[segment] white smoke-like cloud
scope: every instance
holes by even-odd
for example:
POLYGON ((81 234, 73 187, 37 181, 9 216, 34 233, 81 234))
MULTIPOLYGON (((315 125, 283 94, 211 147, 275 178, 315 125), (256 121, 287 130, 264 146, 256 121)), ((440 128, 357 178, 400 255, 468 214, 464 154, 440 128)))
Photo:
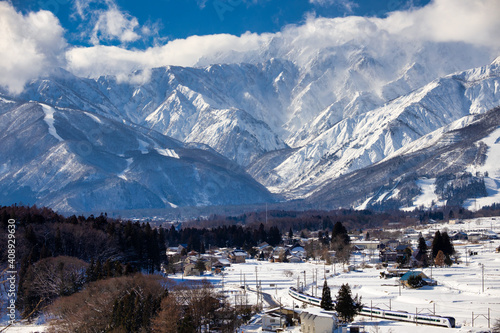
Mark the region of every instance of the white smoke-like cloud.
POLYGON ((313 5, 325 7, 326 6, 336 6, 344 10, 348 13, 352 13, 353 12, 355 8, 359 7, 359 4, 352 0, 309 0, 309 3, 313 4, 313 5))
POLYGON ((476 47, 493 59, 500 53, 500 20, 496 17, 500 10, 500 0, 435 0, 425 7, 390 13, 386 18, 363 17, 321 18, 310 15, 303 24, 286 26, 278 33, 257 34, 248 32, 240 36, 225 34, 202 36, 193 36, 140 50, 127 47, 127 43, 136 40, 144 30, 134 17, 123 13, 108 0, 108 9, 97 14, 88 13, 87 5, 91 0, 78 0, 77 14, 86 17, 97 17, 90 36, 93 46, 85 47, 67 46, 63 36, 63 29, 56 17, 49 12, 42 11, 24 16, 18 13, 8 3, 0 2, 0 68, 3 74, 0 80, 0 85, 7 86, 11 92, 20 92, 25 82, 56 66, 62 66, 77 75, 91 77, 112 74, 125 78, 134 70, 171 65, 190 66, 221 62, 264 61, 272 57, 281 57, 289 59, 301 65, 306 63, 319 51, 353 42, 384 53, 384 46, 397 44, 409 48, 403 52, 417 52, 420 45, 427 43, 462 43, 466 48, 476 47), (119 46, 110 46, 99 44, 104 39, 114 39, 124 43, 119 46))
MULTIPOLYGON (((68 51, 67 56, 70 70, 82 75, 94 76, 105 73, 115 73, 121 71, 169 65, 196 66, 203 58, 203 64, 222 61, 228 62, 248 59, 244 54, 250 52, 264 54, 269 57, 291 56, 294 61, 307 61, 306 53, 314 54, 319 49, 337 46, 352 41, 369 44, 376 48, 381 38, 386 43, 408 41, 407 45, 429 42, 460 42, 489 49, 493 55, 500 50, 500 23, 495 14, 500 12, 500 2, 496 0, 437 0, 422 8, 390 13, 387 18, 364 18, 360 17, 328 18, 309 17, 304 24, 287 26, 281 32, 274 34, 262 34, 246 33, 240 36, 224 34, 204 36, 194 36, 169 42, 164 45, 152 47, 146 50, 131 50, 122 48, 103 46, 87 48, 74 48, 68 51), (270 41, 281 46, 277 49, 268 49, 270 41), (293 54, 301 59, 293 58, 293 54)), ((331 1, 329 0, 310 0, 314 1, 331 1)))
POLYGON ((461 42, 484 46, 490 46, 498 49, 500 46, 500 22, 499 18, 500 10, 500 1, 496 0, 437 0, 424 7, 413 10, 397 12, 392 13, 388 18, 383 21, 382 26, 390 32, 403 35, 408 38, 442 42, 461 42))
POLYGON ((154 26, 145 25, 141 27, 136 17, 133 16, 128 13, 121 10, 114 0, 75 0, 74 5, 75 12, 74 16, 81 20, 81 34, 83 38, 88 40, 92 45, 99 45, 103 42, 112 42, 117 41, 124 45, 139 40, 140 38, 149 36, 155 31, 154 26))
POLYGON ((58 20, 50 11, 41 11, 24 15, 17 13, 13 7, 7 2, 0 2, 0 85, 7 88, 12 94, 22 93, 25 83, 29 80, 43 74, 46 70, 55 66, 64 66, 63 62, 66 43, 63 37, 64 30, 60 25, 58 20))

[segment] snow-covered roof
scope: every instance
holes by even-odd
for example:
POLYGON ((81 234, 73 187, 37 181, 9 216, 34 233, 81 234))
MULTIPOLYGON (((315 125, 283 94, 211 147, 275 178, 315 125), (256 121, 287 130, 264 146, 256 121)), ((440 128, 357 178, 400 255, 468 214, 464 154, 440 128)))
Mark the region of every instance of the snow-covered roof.
POLYGON ((312 307, 311 308, 307 308, 303 310, 301 315, 312 315, 320 317, 331 318, 332 318, 336 319, 337 317, 336 313, 333 311, 327 311, 320 308, 312 307))

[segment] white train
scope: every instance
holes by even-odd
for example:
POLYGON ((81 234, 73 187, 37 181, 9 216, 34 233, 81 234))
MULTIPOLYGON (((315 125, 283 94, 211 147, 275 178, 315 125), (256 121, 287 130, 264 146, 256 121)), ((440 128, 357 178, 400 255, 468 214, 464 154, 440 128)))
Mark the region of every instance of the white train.
MULTIPOLYGON (((425 314, 416 314, 403 311, 386 310, 375 307, 372 308, 363 306, 360 315, 379 318, 396 321, 402 321, 415 323, 429 325, 453 328, 455 327, 455 318, 451 317, 425 314)), ((295 287, 290 287, 288 292, 291 297, 299 301, 319 307, 321 302, 321 298, 316 297, 303 293, 298 292, 295 287)))

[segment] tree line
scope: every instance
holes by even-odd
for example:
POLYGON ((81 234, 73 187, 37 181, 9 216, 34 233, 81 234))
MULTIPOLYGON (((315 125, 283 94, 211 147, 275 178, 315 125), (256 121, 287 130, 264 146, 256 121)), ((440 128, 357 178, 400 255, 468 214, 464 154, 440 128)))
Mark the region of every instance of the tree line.
MULTIPOLYGON (((0 207, 1 238, 7 240, 7 227, 9 219, 16 219, 16 250, 18 278, 18 291, 16 307, 24 317, 36 315, 53 304, 56 300, 90 292, 89 286, 94 285, 100 286, 110 283, 105 281, 126 281, 136 274, 151 274, 159 271, 162 263, 167 263, 166 250, 167 246, 176 246, 180 244, 187 244, 189 250, 203 251, 211 246, 223 247, 227 246, 251 248, 264 241, 275 246, 281 242, 281 231, 275 226, 267 227, 262 224, 257 228, 242 226, 223 226, 209 229, 189 227, 178 230, 174 227, 168 228, 152 228, 150 224, 112 219, 103 214, 96 216, 74 216, 64 217, 47 208, 19 206, 0 207)), ((115 307, 127 312, 132 304, 152 304, 147 295, 136 295, 128 294, 126 298, 119 297, 115 307)), ((6 267, 8 255, 5 247, 0 247, 1 266, 6 267)), ((145 312, 152 314, 158 312, 161 307, 157 306, 145 312)), ((144 321, 151 319, 153 315, 148 315, 144 321)), ((130 327, 124 324, 127 332, 130 327)), ((160 304, 162 299, 154 301, 160 304)))

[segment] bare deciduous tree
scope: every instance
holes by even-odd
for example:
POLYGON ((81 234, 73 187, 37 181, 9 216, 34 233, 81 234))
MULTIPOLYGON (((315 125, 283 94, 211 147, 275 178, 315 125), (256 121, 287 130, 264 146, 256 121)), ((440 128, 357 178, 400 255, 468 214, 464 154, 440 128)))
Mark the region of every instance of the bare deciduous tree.
POLYGON ((146 300, 151 295, 157 297, 164 294, 164 281, 162 277, 149 275, 135 274, 137 275, 107 279, 94 282, 90 284, 82 291, 67 297, 61 297, 50 306, 47 311, 49 318, 51 318, 49 332, 94 332, 113 331, 113 313, 115 306, 119 300, 132 293, 136 294, 138 299, 146 300))

